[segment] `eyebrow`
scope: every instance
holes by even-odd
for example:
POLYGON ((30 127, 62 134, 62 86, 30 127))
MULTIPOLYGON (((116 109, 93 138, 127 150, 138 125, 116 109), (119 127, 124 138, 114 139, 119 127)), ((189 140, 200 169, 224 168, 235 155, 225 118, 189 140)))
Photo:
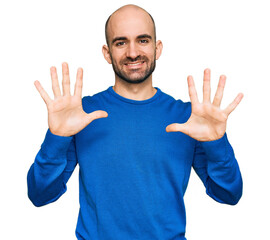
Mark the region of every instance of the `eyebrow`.
POLYGON ((136 37, 139 39, 144 38, 152 39, 153 38, 149 35, 147 34, 143 34, 136 37))
POLYGON ((127 40, 127 38, 125 37, 117 37, 112 40, 112 44, 117 41, 122 40, 127 40))
MULTIPOLYGON (((135 38, 139 39, 146 38, 151 39, 153 38, 149 35, 147 34, 143 34, 138 36, 135 38)), ((112 40, 112 44, 117 41, 123 40, 127 40, 127 37, 116 37, 112 40)))

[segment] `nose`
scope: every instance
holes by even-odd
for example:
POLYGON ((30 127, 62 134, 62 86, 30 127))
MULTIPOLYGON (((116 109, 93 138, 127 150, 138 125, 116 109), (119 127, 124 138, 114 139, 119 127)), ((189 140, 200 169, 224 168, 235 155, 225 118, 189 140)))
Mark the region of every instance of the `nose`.
POLYGON ((132 42, 130 42, 130 44, 128 46, 127 51, 126 53, 127 57, 134 59, 139 55, 139 50, 137 45, 136 47, 136 43, 132 42))

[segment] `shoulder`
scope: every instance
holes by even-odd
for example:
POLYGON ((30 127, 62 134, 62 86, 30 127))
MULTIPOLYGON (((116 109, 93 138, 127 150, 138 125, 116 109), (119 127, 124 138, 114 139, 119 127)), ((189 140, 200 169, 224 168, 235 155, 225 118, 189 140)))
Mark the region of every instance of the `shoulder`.
POLYGON ((101 97, 102 97, 107 93, 109 88, 107 89, 102 91, 94 94, 92 95, 84 96, 82 100, 84 102, 88 102, 92 103, 99 100, 100 98, 101 97))
POLYGON ((170 95, 166 93, 162 92, 163 98, 167 103, 171 105, 171 107, 181 109, 184 111, 189 111, 191 108, 191 104, 188 100, 188 102, 185 102, 180 99, 176 99, 170 95))
POLYGON ((102 103, 102 99, 103 99, 105 95, 108 90, 104 90, 104 91, 99 92, 91 96, 84 96, 82 99, 82 103, 84 111, 88 112, 101 109, 103 105, 102 103))
POLYGON ((189 102, 185 102, 180 99, 176 99, 170 95, 166 93, 162 92, 163 97, 163 101, 167 103, 166 104, 168 108, 169 112, 171 112, 179 117, 186 119, 186 120, 190 117, 191 113, 191 103, 189 102))

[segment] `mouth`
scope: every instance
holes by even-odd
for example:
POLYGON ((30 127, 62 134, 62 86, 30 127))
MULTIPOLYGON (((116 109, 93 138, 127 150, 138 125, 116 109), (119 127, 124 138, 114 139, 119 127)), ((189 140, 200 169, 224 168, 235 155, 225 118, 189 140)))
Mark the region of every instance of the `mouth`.
POLYGON ((142 65, 146 62, 144 61, 139 61, 139 62, 125 63, 125 67, 126 66, 129 68, 136 69, 142 67, 142 65))

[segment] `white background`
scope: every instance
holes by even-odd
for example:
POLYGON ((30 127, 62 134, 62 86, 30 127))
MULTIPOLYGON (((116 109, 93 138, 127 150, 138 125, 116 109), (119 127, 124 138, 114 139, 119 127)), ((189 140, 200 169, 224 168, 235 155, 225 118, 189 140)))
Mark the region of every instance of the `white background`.
POLYGON ((155 19, 157 28, 157 38, 162 40, 164 45, 163 53, 157 64, 153 84, 175 98, 189 101, 186 77, 193 74, 199 95, 201 97, 203 70, 208 67, 212 70, 212 88, 214 93, 220 74, 225 74, 227 78, 223 107, 227 106, 239 92, 244 92, 244 97, 240 105, 229 117, 227 132, 240 166, 244 182, 244 194, 237 206, 229 206, 217 203, 208 197, 202 184, 193 171, 185 197, 187 216, 187 230, 186 237, 190 240, 209 240, 270 239, 269 226, 270 204, 269 189, 269 117, 270 45, 269 27, 270 19, 268 1, 229 0, 225 1, 196 0, 186 1, 122 1, 50 0, 44 1, 32 0, 10 0, 0 2, 0 22, 1 26, 0 62, 1 146, 1 167, 0 182, 1 186, 0 211, 1 224, 0 239, 37 239, 41 240, 74 239, 78 212, 78 167, 68 183, 68 190, 57 202, 41 208, 35 208, 27 198, 26 175, 44 138, 47 128, 47 114, 46 107, 33 84, 34 80, 40 80, 45 89, 51 94, 51 86, 49 70, 50 66, 56 66, 60 74, 61 63, 67 61, 70 66, 71 76, 74 84, 77 67, 84 67, 84 84, 83 95, 90 95, 106 89, 114 84, 114 75, 111 67, 104 59, 100 49, 105 42, 104 25, 107 18, 114 10, 127 3, 134 3, 148 10, 155 19))

